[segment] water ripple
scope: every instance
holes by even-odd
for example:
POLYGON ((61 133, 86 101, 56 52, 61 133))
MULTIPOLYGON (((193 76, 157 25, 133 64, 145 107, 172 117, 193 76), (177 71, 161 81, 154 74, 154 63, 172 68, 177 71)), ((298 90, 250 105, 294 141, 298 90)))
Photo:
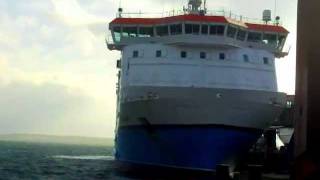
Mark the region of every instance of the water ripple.
POLYGON ((79 160, 104 160, 109 161, 114 160, 114 157, 112 156, 74 156, 60 155, 56 155, 58 156, 53 156, 53 158, 58 159, 64 159, 79 160))

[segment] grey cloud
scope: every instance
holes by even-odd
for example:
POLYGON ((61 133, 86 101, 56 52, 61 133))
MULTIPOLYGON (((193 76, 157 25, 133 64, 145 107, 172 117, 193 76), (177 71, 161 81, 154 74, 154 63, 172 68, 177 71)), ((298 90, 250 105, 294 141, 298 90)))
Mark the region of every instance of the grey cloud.
MULTIPOLYGON (((9 133, 33 133, 56 134, 83 135, 101 136, 103 134, 111 136, 113 131, 112 129, 103 128, 96 128, 95 130, 96 134, 92 134, 91 130, 86 128, 91 121, 94 121, 95 116, 90 116, 91 114, 100 113, 95 111, 96 105, 93 99, 81 93, 71 93, 66 87, 54 84, 35 85, 27 82, 17 82, 9 84, 0 84, 0 134, 9 133)), ((105 127, 103 123, 100 127, 105 127)))

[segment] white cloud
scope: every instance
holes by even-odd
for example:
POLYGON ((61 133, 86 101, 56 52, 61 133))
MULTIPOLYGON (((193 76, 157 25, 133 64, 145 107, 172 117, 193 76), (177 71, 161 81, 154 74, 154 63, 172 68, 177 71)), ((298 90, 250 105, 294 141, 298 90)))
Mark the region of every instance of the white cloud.
POLYGON ((11 13, 18 10, 12 9, 8 6, 0 6, 0 97, 0 133, 23 132, 97 136, 112 136, 114 131, 115 97, 115 88, 116 70, 114 64, 117 54, 107 52, 102 31, 105 31, 106 21, 101 29, 102 18, 91 15, 80 9, 71 9, 67 10, 62 7, 70 8, 70 4, 77 6, 74 1, 69 4, 59 1, 56 7, 45 11, 41 8, 50 6, 51 2, 47 0, 45 4, 30 6, 21 2, 16 2, 16 6, 12 7, 27 13, 13 16, 11 13), (54 21, 49 20, 46 12, 52 12, 59 18, 54 21))
POLYGON ((63 0, 51 0, 54 6, 55 10, 56 11, 52 14, 55 16, 65 23, 69 25, 75 26, 79 25, 98 24, 102 23, 101 24, 105 23, 105 19, 104 18, 100 18, 96 16, 90 14, 83 10, 76 0, 67 0, 69 1, 63 0))
MULTIPOLYGON (((97 104, 95 100, 90 97, 76 91, 71 91, 67 88, 63 86, 52 84, 48 84, 36 85, 29 82, 23 82, 19 81, 4 85, 0 83, 0 92, 1 96, 0 107, 0 118, 1 120, 0 133, 35 133, 52 134, 75 135, 98 136, 113 136, 113 127, 112 123, 113 117, 109 115, 113 109, 101 109, 101 104, 97 104), (89 127, 95 127, 95 130, 89 127)), ((107 107, 105 102, 103 106, 107 107)))
POLYGON ((0 55, 0 75, 5 73, 7 69, 7 64, 8 64, 7 60, 6 60, 2 57, 0 55))

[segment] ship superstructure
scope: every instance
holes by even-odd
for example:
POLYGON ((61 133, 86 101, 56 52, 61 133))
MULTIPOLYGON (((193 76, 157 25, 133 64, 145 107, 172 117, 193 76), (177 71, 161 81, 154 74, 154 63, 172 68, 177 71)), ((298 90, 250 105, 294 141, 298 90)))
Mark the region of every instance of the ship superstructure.
POLYGON ((204 170, 213 170, 219 164, 235 164, 237 157, 248 150, 261 134, 280 113, 285 105, 285 94, 278 92, 275 68, 275 58, 280 58, 288 55, 283 50, 288 31, 277 23, 269 23, 268 11, 265 12, 265 23, 251 23, 225 16, 208 15, 206 8, 201 9, 201 1, 194 1, 190 0, 188 8, 184 10, 185 14, 158 18, 142 18, 124 17, 121 10, 117 18, 112 21, 109 26, 112 36, 112 42, 108 42, 108 49, 121 51, 122 58, 116 63, 119 70, 117 123, 115 156, 118 161, 131 163, 204 170))

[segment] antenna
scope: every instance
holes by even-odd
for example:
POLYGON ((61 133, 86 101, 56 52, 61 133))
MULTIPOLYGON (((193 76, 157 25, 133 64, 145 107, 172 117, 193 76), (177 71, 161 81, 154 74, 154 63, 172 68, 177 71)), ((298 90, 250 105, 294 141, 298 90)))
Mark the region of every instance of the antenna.
POLYGON ((199 12, 199 8, 200 8, 202 4, 202 0, 189 0, 188 7, 188 9, 189 13, 194 14, 198 14, 199 12))
POLYGON ((119 0, 119 6, 118 11, 118 15, 121 19, 123 11, 122 4, 122 0, 119 0))
POLYGON ((272 20, 271 17, 271 10, 264 10, 263 13, 263 22, 264 20, 265 24, 269 24, 267 23, 272 20))
POLYGON ((277 16, 277 0, 275 0, 274 9, 274 18, 278 17, 277 16))

